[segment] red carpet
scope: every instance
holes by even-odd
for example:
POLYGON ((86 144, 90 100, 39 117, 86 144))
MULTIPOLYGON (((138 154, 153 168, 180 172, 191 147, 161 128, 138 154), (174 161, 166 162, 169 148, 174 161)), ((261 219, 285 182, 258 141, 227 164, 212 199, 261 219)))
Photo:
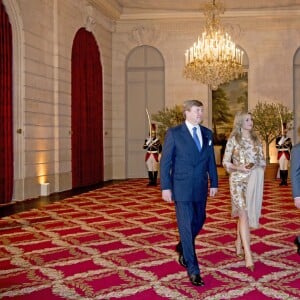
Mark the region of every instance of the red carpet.
POLYGON ((186 272, 177 262, 177 255, 174 250, 177 240, 177 234, 174 207, 161 200, 159 188, 146 188, 146 179, 131 180, 72 197, 47 206, 0 219, 0 299, 54 299, 181 299, 241 299, 245 300, 282 299, 300 299, 300 276, 299 268, 300 258, 293 243, 296 234, 300 234, 300 211, 294 207, 290 187, 279 187, 277 181, 266 181, 265 186, 262 223, 261 228, 252 232, 255 269, 253 273, 245 268, 244 261, 235 256, 234 244, 235 234, 235 223, 230 216, 230 202, 227 178, 221 178, 218 197, 208 199, 207 220, 204 228, 197 240, 197 253, 206 287, 195 287, 190 284, 186 272))

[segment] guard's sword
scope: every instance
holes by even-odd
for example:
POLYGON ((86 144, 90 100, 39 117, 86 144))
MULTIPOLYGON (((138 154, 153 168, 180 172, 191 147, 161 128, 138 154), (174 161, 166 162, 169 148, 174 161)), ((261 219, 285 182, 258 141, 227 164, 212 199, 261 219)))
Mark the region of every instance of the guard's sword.
POLYGON ((148 120, 149 132, 149 137, 151 137, 151 126, 152 128, 151 123, 152 125, 150 115, 147 108, 146 107, 146 112, 148 120))

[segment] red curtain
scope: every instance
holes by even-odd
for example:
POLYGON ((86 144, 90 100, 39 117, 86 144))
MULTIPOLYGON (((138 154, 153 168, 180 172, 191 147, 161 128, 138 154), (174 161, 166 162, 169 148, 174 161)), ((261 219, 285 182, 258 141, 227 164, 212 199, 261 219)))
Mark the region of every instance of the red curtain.
POLYGON ((102 83, 102 68, 98 46, 92 33, 82 28, 77 33, 74 39, 72 53, 72 184, 73 188, 87 186, 99 183, 103 181, 103 134, 102 83))
POLYGON ((10 22, 4 6, 1 0, 0 1, 0 196, 0 204, 11 202, 12 198, 13 190, 13 134, 12 132, 13 128, 12 99, 12 31, 10 22))

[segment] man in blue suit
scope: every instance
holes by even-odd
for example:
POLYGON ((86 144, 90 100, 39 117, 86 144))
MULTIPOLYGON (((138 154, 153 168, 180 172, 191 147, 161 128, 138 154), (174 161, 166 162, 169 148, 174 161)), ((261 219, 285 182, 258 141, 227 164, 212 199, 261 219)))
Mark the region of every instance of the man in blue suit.
MULTIPOLYGON (((292 148, 291 157, 291 175, 292 189, 292 193, 294 200, 295 205, 299 210, 300 208, 300 143, 299 143, 294 147, 292 148)), ((296 244, 298 253, 300 256, 300 236, 296 236, 294 243, 296 244)))
POLYGON ((212 131, 201 125, 203 114, 203 103, 197 100, 188 100, 184 102, 183 111, 185 118, 185 122, 175 127, 168 129, 163 146, 162 155, 160 163, 160 180, 163 200, 170 202, 174 201, 178 228, 180 240, 175 249, 179 254, 179 263, 187 269, 188 275, 192 284, 198 286, 203 286, 204 282, 201 275, 195 249, 195 239, 202 228, 206 218, 206 204, 208 193, 208 185, 210 180, 210 196, 215 196, 218 189, 218 178, 214 152, 212 131))

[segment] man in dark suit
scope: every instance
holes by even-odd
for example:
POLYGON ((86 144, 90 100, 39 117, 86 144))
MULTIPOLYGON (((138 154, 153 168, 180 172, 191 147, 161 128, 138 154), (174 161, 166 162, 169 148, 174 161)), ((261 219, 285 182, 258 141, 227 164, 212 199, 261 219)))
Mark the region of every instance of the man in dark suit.
POLYGON ((206 217, 206 204, 208 193, 208 181, 210 181, 210 196, 216 196, 218 185, 218 178, 214 152, 212 131, 201 125, 203 114, 203 103, 197 100, 186 100, 184 104, 183 110, 185 118, 185 122, 175 127, 168 129, 164 142, 160 164, 160 180, 163 200, 170 202, 174 201, 178 228, 180 240, 175 249, 179 254, 179 263, 187 269, 188 275, 192 284, 199 286, 205 285, 201 275, 195 249, 195 240, 199 232, 202 228, 206 217))
MULTIPOLYGON (((293 148, 291 154, 291 172, 292 192, 293 196, 295 205, 299 210, 300 208, 300 143, 299 143, 294 147, 293 148)), ((300 236, 296 236, 294 243, 296 244, 298 253, 300 256, 300 236)))

